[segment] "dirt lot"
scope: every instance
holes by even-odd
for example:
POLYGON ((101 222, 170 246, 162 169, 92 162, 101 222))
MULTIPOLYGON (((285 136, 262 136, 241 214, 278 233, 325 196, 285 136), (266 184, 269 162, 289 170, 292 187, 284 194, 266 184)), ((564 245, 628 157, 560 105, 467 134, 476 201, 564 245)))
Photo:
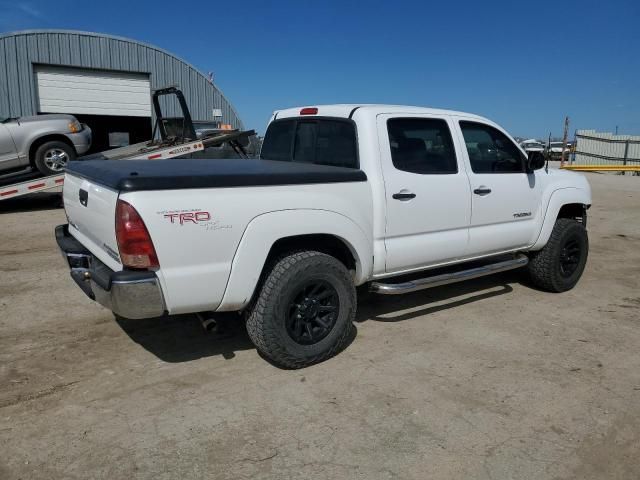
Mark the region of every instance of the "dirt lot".
POLYGON ((109 312, 88 300, 72 282, 54 243, 52 227, 65 221, 63 210, 54 208, 51 194, 0 205, 0 479, 149 478, 393 479, 640 479, 640 178, 590 174, 595 196, 589 219, 591 250, 586 273, 574 291, 558 295, 531 290, 515 272, 396 298, 385 297, 361 299, 356 338, 346 351, 326 363, 299 371, 280 371, 259 357, 240 327, 228 340, 212 339, 193 316, 116 323, 109 312))

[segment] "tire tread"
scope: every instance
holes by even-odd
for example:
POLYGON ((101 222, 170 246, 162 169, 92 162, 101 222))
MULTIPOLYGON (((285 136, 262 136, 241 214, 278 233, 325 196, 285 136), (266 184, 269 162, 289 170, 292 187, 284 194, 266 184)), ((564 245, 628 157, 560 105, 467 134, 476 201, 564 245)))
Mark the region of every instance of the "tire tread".
POLYGON ((317 251, 295 251, 277 259, 263 281, 258 294, 251 308, 247 319, 246 326, 249 336, 260 353, 264 355, 277 365, 291 369, 297 369, 321 362, 333 356, 344 348, 348 340, 355 314, 356 297, 355 288, 346 268, 334 257, 317 251), (285 350, 278 340, 277 331, 269 320, 270 315, 280 300, 277 295, 278 288, 281 284, 290 280, 291 270, 301 263, 320 265, 345 278, 352 287, 350 292, 352 303, 347 324, 331 347, 319 354, 302 358, 292 355, 285 350))
POLYGON ((566 286, 562 285, 558 278, 556 266, 557 266, 557 252, 562 246, 562 238, 566 231, 577 226, 583 230, 586 238, 586 231, 582 225, 575 220, 566 218, 557 219, 548 242, 540 251, 530 253, 530 260, 528 266, 529 277, 534 285, 544 290, 551 292, 562 292, 567 290, 566 286))

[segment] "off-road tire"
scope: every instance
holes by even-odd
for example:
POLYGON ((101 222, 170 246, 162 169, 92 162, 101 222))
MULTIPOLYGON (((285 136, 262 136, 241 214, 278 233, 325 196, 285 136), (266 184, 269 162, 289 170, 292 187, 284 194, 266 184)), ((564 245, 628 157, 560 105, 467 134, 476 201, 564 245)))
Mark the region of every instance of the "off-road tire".
POLYGON ((563 292, 571 289, 576 285, 584 270, 588 255, 588 236, 585 227, 576 220, 564 218, 557 219, 548 242, 542 250, 530 253, 530 260, 527 268, 531 282, 538 288, 551 292, 563 292), (566 246, 571 241, 576 241, 580 248, 579 258, 575 271, 568 276, 563 275, 561 269, 561 257, 566 246))
POLYGON ((60 174, 64 172, 64 169, 60 170, 51 169, 47 164, 47 159, 46 157, 47 153, 53 150, 65 152, 66 157, 65 166, 76 158, 76 153, 74 148, 67 144, 61 141, 49 141, 42 144, 35 152, 33 160, 33 164, 42 175, 47 176, 60 174))
POLYGON ((287 255, 274 262, 262 281, 260 289, 248 315, 246 325, 249 336, 260 353, 276 365, 284 368, 297 369, 321 362, 333 356, 345 347, 352 329, 357 306, 356 291, 351 275, 344 265, 332 256, 315 251, 299 251, 287 255), (315 344, 303 345, 294 341, 287 331, 285 324, 290 303, 301 285, 314 280, 326 282, 336 291, 339 301, 336 320, 328 334, 315 344))

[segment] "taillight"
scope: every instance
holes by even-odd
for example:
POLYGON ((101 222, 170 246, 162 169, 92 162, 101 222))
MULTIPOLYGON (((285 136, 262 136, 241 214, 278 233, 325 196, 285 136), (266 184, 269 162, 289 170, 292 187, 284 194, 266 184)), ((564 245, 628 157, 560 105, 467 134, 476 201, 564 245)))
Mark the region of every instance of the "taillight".
POLYGON ((318 113, 318 108, 314 107, 305 107, 300 110, 300 115, 314 115, 318 113))
POLYGON ((121 260, 123 265, 130 268, 138 269, 159 268, 159 264, 155 250, 151 239, 143 220, 133 206, 122 200, 118 200, 116 207, 116 237, 120 253, 121 260))

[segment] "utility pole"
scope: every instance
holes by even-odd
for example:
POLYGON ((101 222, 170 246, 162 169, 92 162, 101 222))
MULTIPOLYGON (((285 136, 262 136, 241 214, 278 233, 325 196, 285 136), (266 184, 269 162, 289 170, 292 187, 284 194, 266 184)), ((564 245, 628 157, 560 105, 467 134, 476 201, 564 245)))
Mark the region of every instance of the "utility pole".
POLYGON ((568 115, 565 118, 564 124, 563 143, 561 161, 561 165, 560 163, 561 168, 564 166, 565 160, 566 149, 568 137, 569 119, 568 115))

